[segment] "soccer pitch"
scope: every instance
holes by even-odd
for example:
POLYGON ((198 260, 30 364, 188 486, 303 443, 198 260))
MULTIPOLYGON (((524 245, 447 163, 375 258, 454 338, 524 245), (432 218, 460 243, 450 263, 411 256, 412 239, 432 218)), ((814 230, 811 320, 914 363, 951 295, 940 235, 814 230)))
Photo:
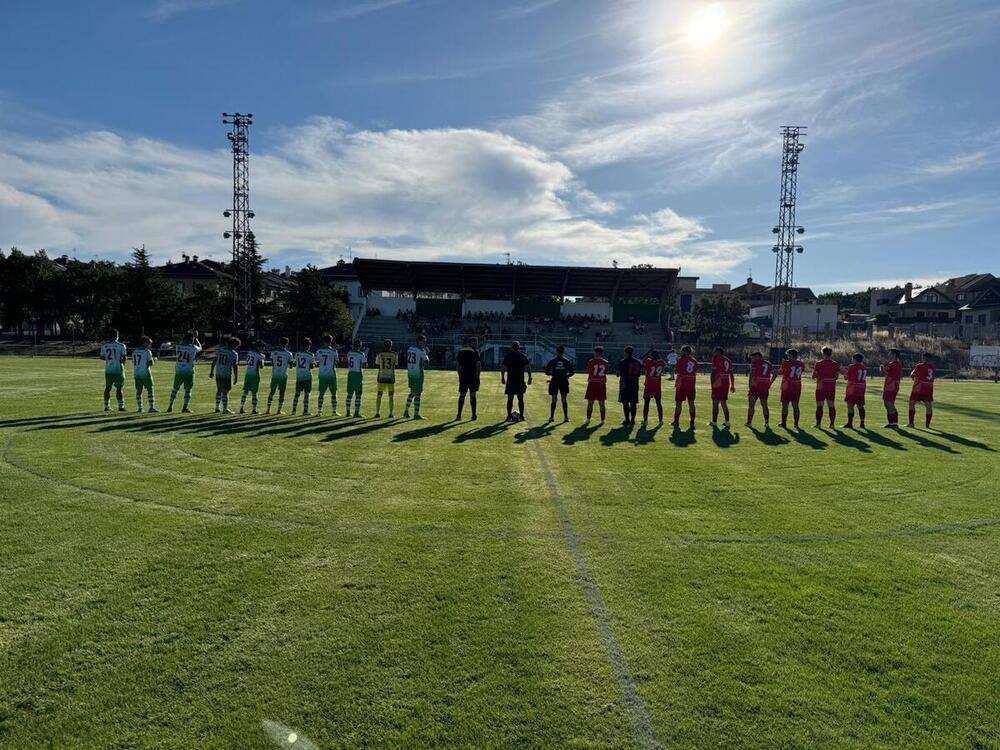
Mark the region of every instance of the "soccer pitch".
MULTIPOLYGON (((1000 385, 939 382, 934 429, 886 431, 877 385, 869 390, 869 431, 711 432, 707 380, 700 383, 697 431, 624 430, 618 405, 609 402, 609 423, 583 428, 583 378, 572 382, 570 425, 542 425, 549 408, 543 377, 528 390, 528 423, 505 425, 499 373, 484 373, 478 422, 455 423, 456 375, 431 371, 423 400, 427 422, 216 415, 207 365, 198 367, 192 415, 135 415, 129 376, 125 414, 102 414, 103 364, 97 360, 0 359, 0 747, 202 748, 353 747, 998 747, 1000 737, 1000 385)), ((173 367, 156 366, 159 408, 164 409, 173 367)), ((364 413, 374 412, 374 376, 367 372, 364 413)), ((745 416, 744 378, 733 403, 736 423, 745 416)), ((807 385, 803 423, 813 422, 807 385)))

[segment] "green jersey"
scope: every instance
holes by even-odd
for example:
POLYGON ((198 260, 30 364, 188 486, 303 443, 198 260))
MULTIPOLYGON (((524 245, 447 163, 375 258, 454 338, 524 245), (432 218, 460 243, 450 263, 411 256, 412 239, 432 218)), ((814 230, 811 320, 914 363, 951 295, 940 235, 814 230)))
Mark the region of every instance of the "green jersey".
POLYGON ((247 374, 259 375, 264 363, 264 356, 256 351, 252 350, 247 353, 245 366, 246 368, 247 374))
POLYGON ((334 348, 330 347, 322 347, 316 351, 316 357, 318 362, 319 372, 320 376, 330 376, 335 374, 336 367, 339 356, 338 351, 334 348))
POLYGON ((231 376, 233 368, 238 362, 238 353, 228 348, 222 348, 217 351, 215 365, 215 376, 223 378, 231 376))
POLYGON ((126 357, 126 347, 121 343, 117 341, 108 341, 103 344, 100 351, 101 358, 105 360, 105 370, 106 374, 118 375, 123 373, 123 367, 126 357))
POLYGON ((151 367, 154 361, 152 353, 147 348, 135 349, 131 356, 133 364, 135 378, 144 377, 149 375, 151 367))
POLYGON ((271 352, 270 357, 272 365, 272 376, 286 377, 288 368, 293 358, 291 352, 284 350, 276 350, 271 352))

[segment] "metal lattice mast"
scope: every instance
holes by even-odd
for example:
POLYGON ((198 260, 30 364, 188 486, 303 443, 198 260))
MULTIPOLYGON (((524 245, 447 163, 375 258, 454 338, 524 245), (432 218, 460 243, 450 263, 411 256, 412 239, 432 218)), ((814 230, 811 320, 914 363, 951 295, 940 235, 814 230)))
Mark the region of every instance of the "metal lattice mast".
POLYGON ((233 156, 233 207, 224 211, 222 215, 233 220, 231 230, 225 232, 224 237, 232 240, 231 268, 233 289, 233 333, 247 333, 252 325, 254 257, 254 236, 250 228, 250 221, 255 215, 249 207, 249 157, 248 134, 252 121, 253 114, 223 113, 223 123, 232 126, 227 136, 230 142, 233 156))
POLYGON ((794 301, 794 255, 803 252, 803 246, 796 244, 796 236, 804 233, 804 228, 796 224, 797 174, 800 154, 805 146, 799 141, 805 130, 805 126, 783 126, 781 130, 783 141, 781 176, 781 190, 778 223, 772 230, 777 237, 777 242, 772 249, 776 256, 775 274, 772 309, 772 345, 785 349, 791 344, 791 312, 794 301))

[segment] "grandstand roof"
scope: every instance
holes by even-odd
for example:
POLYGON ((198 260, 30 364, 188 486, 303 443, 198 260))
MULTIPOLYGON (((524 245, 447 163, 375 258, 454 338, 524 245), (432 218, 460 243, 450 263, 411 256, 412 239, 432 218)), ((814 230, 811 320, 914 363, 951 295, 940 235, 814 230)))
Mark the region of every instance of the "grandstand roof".
POLYGON ((380 291, 452 293, 480 299, 502 299, 518 296, 595 297, 623 299, 634 298, 658 298, 670 289, 678 273, 676 268, 607 268, 572 266, 548 266, 375 260, 355 258, 352 266, 365 291, 380 291))

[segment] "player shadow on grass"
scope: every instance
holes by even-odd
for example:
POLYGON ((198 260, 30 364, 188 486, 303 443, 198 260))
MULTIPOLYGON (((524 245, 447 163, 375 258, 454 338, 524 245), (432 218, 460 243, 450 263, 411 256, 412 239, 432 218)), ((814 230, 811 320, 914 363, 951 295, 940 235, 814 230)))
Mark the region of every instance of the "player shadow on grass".
POLYGON ((827 428, 819 427, 818 430, 829 437, 836 443, 845 447, 853 448, 863 453, 872 453, 872 446, 861 440, 854 438, 842 431, 834 427, 827 428))
POLYGON ((712 436, 713 442, 717 447, 724 448, 728 448, 740 442, 740 437, 738 433, 733 432, 729 429, 721 429, 716 426, 712 426, 712 436))
MULTIPOLYGON (((80 420, 85 420, 92 421, 96 418, 94 412, 82 412, 84 413, 33 417, 16 418, 0 420, 0 428, 25 427, 29 427, 39 425, 53 425, 48 429, 58 429, 62 426, 68 428, 74 425, 62 424, 68 422, 80 420)), ((106 415, 103 419, 107 419, 106 415)))
POLYGON ((799 428, 789 429, 791 428, 784 428, 797 443, 801 444, 813 449, 820 450, 826 449, 828 444, 818 439, 810 433, 799 428))
POLYGON ((996 453, 996 449, 984 443, 951 433, 933 428, 928 428, 932 434, 963 446, 996 453))
POLYGON ((603 423, 598 422, 592 425, 588 424, 579 425, 562 437, 563 444, 570 445, 577 443, 588 441, 591 437, 600 427, 603 423))
POLYGON ((527 441, 539 439, 549 435, 556 429, 557 423, 546 423, 546 424, 535 426, 523 431, 519 432, 514 435, 514 439, 516 443, 526 443, 527 441))
POLYGON ((387 428, 396 425, 403 420, 396 418, 382 421, 378 421, 354 422, 350 425, 345 425, 346 429, 342 429, 331 432, 323 438, 323 442, 328 442, 364 434, 387 428))
POLYGON ((687 447, 697 442, 696 441, 695 430, 691 428, 684 430, 678 427, 673 427, 668 440, 675 446, 680 447, 687 447))
POLYGON ((895 430, 895 434, 913 441, 923 447, 931 448, 953 454, 960 454, 960 452, 948 445, 931 440, 916 432, 912 432, 902 428, 895 430))
POLYGON ((908 450, 904 444, 894 440, 887 436, 871 430, 867 428, 861 428, 858 432, 871 442, 886 447, 903 451, 908 450))
POLYGON ((438 424, 434 424, 425 426, 399 433, 392 438, 393 442, 402 442, 430 437, 437 435, 458 426, 460 423, 452 421, 438 424))
POLYGON ((627 442, 634 428, 634 425, 623 425, 610 430, 599 438, 602 445, 609 446, 622 442, 627 442))
POLYGON ((462 443, 470 440, 487 439, 501 433, 505 432, 512 423, 505 420, 500 422, 483 426, 472 430, 469 430, 456 436, 453 441, 455 443, 462 443))
POLYGON ((641 424, 636 432, 634 443, 637 445, 643 445, 655 442, 656 433, 662 428, 662 423, 658 423, 655 427, 649 428, 644 424, 641 424))
POLYGON ((758 441, 768 446, 777 446, 787 444, 791 441, 783 437, 769 428, 764 430, 758 430, 755 426, 750 426, 749 429, 758 441))

